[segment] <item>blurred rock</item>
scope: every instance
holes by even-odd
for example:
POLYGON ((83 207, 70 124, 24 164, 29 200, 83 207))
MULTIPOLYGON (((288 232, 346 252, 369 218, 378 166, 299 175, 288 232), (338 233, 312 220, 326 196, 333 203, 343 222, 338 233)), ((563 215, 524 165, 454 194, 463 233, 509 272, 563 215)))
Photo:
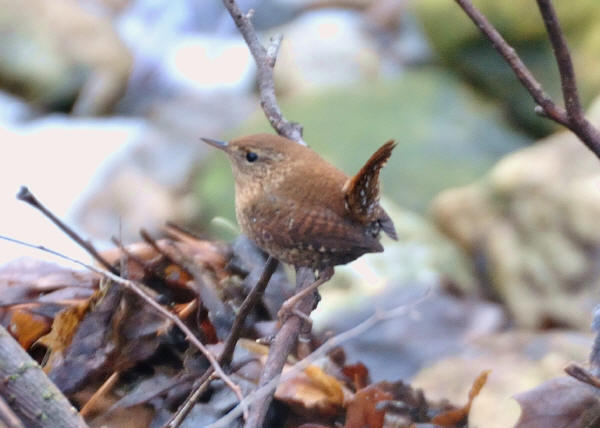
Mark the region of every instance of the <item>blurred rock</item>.
POLYGON ((171 48, 165 59, 165 72, 171 83, 186 91, 205 92, 233 91, 245 93, 251 92, 255 84, 255 64, 247 46, 241 37, 228 37, 202 36, 198 35, 180 38, 171 48))
POLYGON ((20 122, 32 117, 33 113, 27 104, 23 100, 0 90, 0 123, 5 124, 10 124, 20 122))
MULTIPOLYGON (((196 217, 198 203, 191 198, 192 177, 199 166, 206 148, 193 137, 186 137, 145 120, 124 118, 98 119, 84 119, 61 115, 54 115, 19 125, 12 125, 0 128, 1 141, 11 150, 4 153, 5 159, 10 159, 3 168, 3 178, 0 189, 6 227, 11 236, 26 237, 25 231, 33 233, 38 223, 25 220, 21 212, 25 209, 53 228, 47 220, 13 197, 20 185, 27 185, 55 213, 73 223, 88 236, 105 242, 122 232, 123 240, 139 239, 138 230, 143 227, 155 234, 168 220, 185 223, 196 217)), ((47 236, 42 232, 28 238, 33 241, 47 236)))
POLYGON ((275 82, 278 88, 293 93, 324 87, 354 83, 375 78, 379 72, 380 61, 375 42, 370 37, 363 27, 363 17, 357 12, 338 10, 318 11, 306 13, 277 31, 285 35, 277 61, 275 82))
POLYGON ((372 310, 377 301, 386 302, 379 295, 389 295, 387 306, 397 304, 396 300, 390 296, 397 292, 400 296, 407 291, 401 289, 407 286, 413 287, 436 288, 447 285, 454 289, 459 289, 471 295, 476 294, 477 283, 468 259, 460 248, 440 232, 429 222, 419 215, 400 208, 384 200, 383 205, 393 221, 398 235, 398 242, 384 237, 383 244, 385 249, 383 253, 366 254, 350 264, 336 267, 336 274, 321 290, 323 298, 317 309, 312 315, 316 328, 334 322, 341 312, 345 313, 344 320, 349 323, 357 318, 352 313, 363 314, 372 310))
MULTIPOLYGON (((555 127, 553 122, 537 117, 533 113, 534 103, 501 57, 456 3, 444 0, 418 0, 414 5, 433 48, 442 61, 482 88, 505 105, 513 117, 522 125, 538 135, 545 135, 555 127)), ((522 1, 511 1, 481 0, 475 4, 516 50, 548 93, 555 99, 561 99, 560 86, 555 61, 541 17, 535 4, 522 1)), ((594 0, 584 0, 575 2, 555 1, 554 5, 572 53, 581 96, 586 105, 600 92, 600 76, 595 72, 600 66, 600 29, 597 25, 600 14, 600 3, 594 0)))
POLYGON ((423 388, 428 399, 438 400, 445 399, 458 403, 466 402, 472 381, 484 370, 491 370, 488 381, 473 403, 469 417, 469 426, 492 428, 513 427, 520 414, 519 406, 512 396, 540 385, 544 381, 564 374, 563 369, 571 361, 586 361, 592 342, 591 336, 569 331, 546 333, 529 333, 512 331, 475 339, 463 343, 461 352, 456 355, 442 360, 421 370, 412 380, 411 385, 416 388, 423 388))
MULTIPOLYGON (((598 300, 597 290, 600 285, 598 257, 600 253, 600 230, 597 226, 600 215, 600 171, 597 158, 570 132, 561 132, 501 160, 484 179, 466 187, 448 190, 439 195, 432 204, 432 213, 441 230, 463 247, 472 257, 483 284, 492 288, 498 297, 505 302, 518 324, 530 327, 549 325, 569 325, 587 330, 591 321, 591 312, 598 300)), ((600 123, 600 102, 591 114, 596 123, 600 123)))
MULTIPOLYGON (((33 242, 38 242, 50 248, 83 260, 87 260, 85 253, 62 232, 33 208, 17 200, 14 196, 21 185, 26 185, 53 213, 73 224, 70 207, 85 194, 87 187, 103 163, 127 143, 140 137, 146 125, 145 121, 125 118, 102 119, 80 118, 57 114, 25 122, 9 123, 0 125, 1 156, 4 160, 0 185, 0 204, 3 210, 2 234, 33 242)), ((1 243, 0 248, 0 261, 10 260, 21 254, 27 254, 38 259, 45 256, 38 251, 34 253, 23 252, 22 248, 1 243)), ((118 233, 118 228, 110 233, 118 233)))
MULTIPOLYGON (((247 46, 221 0, 180 0, 175 2, 168 0, 132 0, 116 14, 115 23, 118 32, 134 55, 135 61, 125 102, 120 105, 120 112, 142 111, 149 104, 156 104, 167 97, 193 94, 201 98, 207 93, 224 92, 246 95, 253 91, 255 84, 255 66, 247 46)), ((299 12, 300 7, 280 0, 244 0, 237 3, 243 11, 254 9, 253 23, 259 32, 287 22, 299 12)))
POLYGON ((146 112, 147 116, 139 133, 124 144, 120 151, 106 160, 74 210, 74 217, 85 230, 100 239, 108 239, 122 226, 124 237, 137 239, 139 229, 143 227, 156 234, 169 221, 188 226, 200 232, 204 226, 199 220, 201 210, 205 210, 206 201, 196 198, 196 177, 206 165, 206 156, 214 151, 198 139, 202 136, 219 138, 225 130, 245 120, 257 107, 255 99, 230 93, 217 92, 199 97, 193 94, 165 99, 151 106, 146 112))
MULTIPOLYGON (((345 331, 355 326, 374 313, 376 309, 390 309, 404 304, 408 307, 406 315, 384 322, 369 330, 351 339, 343 345, 350 363, 361 362, 367 366, 374 381, 380 380, 399 379, 408 380, 420 370, 433 365, 436 361, 452 355, 462 354, 467 343, 487 336, 502 329, 505 323, 505 314, 499 305, 482 301, 456 298, 435 290, 430 290, 430 294, 419 303, 415 305, 426 293, 426 287, 409 286, 394 281, 384 292, 376 296, 363 297, 360 307, 341 308, 330 317, 325 327, 333 333, 345 331)), ((447 394, 454 401, 459 402, 453 395, 447 394)), ((327 300, 330 296, 325 296, 323 300, 327 300)), ((471 380, 475 377, 465 378, 471 380)))
POLYGON ((20 1, 0 0, 0 31, 3 35, 0 47, 0 86, 23 97, 42 109, 68 111, 72 108, 76 114, 90 115, 108 112, 123 93, 132 63, 129 53, 117 36, 108 20, 88 13, 74 0, 26 0, 20 1))

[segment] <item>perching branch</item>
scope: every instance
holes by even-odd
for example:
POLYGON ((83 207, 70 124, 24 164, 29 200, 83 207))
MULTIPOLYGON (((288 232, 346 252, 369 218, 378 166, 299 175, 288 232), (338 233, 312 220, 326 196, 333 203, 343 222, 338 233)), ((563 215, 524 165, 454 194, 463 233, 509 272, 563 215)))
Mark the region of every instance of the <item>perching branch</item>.
MULTIPOLYGON (((305 321, 297 316, 290 316, 283 324, 274 339, 270 346, 269 353, 259 380, 259 389, 267 384, 280 375, 282 371, 288 356, 293 350, 299 337, 302 327, 305 321)), ((245 428, 261 428, 272 400, 275 389, 268 389, 256 397, 250 408, 249 418, 246 420, 245 428)), ((296 293, 313 283, 315 279, 314 273, 310 269, 304 268, 296 269, 296 293)), ((305 297, 297 304, 296 309, 308 316, 314 308, 316 304, 315 297, 316 293, 312 293, 305 297)))
POLYGON ((585 117, 579 99, 574 69, 568 47, 553 6, 551 0, 536 0, 552 45, 559 70, 564 101, 566 109, 556 105, 552 99, 545 93, 541 85, 522 61, 513 47, 509 45, 506 41, 481 12, 468 0, 455 0, 475 24, 492 43, 494 47, 502 56, 512 69, 516 76, 527 90, 538 105, 535 110, 538 114, 547 117, 571 130, 596 156, 600 158, 600 131, 591 124, 585 117))
POLYGON ((286 120, 278 106, 275 94, 275 89, 273 77, 273 70, 280 45, 282 40, 282 36, 278 35, 272 38, 271 44, 267 49, 261 44, 251 21, 253 11, 244 14, 234 0, 223 0, 224 5, 230 14, 248 46, 257 66, 257 75, 261 104, 267 118, 278 134, 300 143, 306 145, 302 138, 302 127, 300 124, 286 120))

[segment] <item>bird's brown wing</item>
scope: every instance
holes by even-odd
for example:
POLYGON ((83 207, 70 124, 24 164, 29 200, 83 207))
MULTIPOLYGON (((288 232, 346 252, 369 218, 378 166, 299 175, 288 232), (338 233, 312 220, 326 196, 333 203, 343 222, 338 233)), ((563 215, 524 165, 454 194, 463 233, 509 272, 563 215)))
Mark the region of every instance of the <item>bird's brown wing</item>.
POLYGON ((356 223, 351 222, 341 217, 331 210, 321 208, 313 209, 306 208, 296 212, 295 218, 297 223, 289 230, 290 238, 296 242, 303 243, 309 245, 316 249, 324 248, 328 251, 341 252, 347 251, 376 252, 384 250, 378 240, 366 233, 363 227, 356 223))
POLYGON ((395 145, 394 140, 390 140, 377 150, 355 176, 347 180, 343 187, 346 208, 352 218, 361 223, 365 224, 376 220, 379 213, 379 174, 380 170, 388 160, 395 145))
POLYGON ((259 225, 250 224, 249 227, 254 228, 253 234, 262 236, 266 234, 273 243, 282 248, 295 249, 302 251, 306 250, 327 253, 336 253, 341 256, 351 254, 359 255, 370 252, 381 252, 383 248, 377 239, 366 233, 361 225, 342 217, 333 211, 325 207, 306 206, 280 196, 271 210, 262 204, 262 210, 268 209, 259 225))

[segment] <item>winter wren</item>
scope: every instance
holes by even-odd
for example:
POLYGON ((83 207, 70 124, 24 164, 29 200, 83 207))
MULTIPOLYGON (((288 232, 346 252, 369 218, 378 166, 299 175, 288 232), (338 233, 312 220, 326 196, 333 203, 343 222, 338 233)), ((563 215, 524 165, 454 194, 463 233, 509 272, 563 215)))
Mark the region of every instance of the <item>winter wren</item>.
POLYGON ((376 151, 362 168, 354 177, 350 177, 326 161, 310 148, 279 136, 268 134, 257 134, 225 142, 204 138, 204 141, 222 150, 228 155, 235 181, 235 203, 237 220, 243 232, 261 248, 274 257, 297 267, 308 267, 331 276, 334 266, 347 263, 366 253, 384 251, 379 240, 380 231, 397 240, 394 226, 390 218, 379 204, 379 172, 390 156, 395 144, 393 140, 386 143, 376 151))

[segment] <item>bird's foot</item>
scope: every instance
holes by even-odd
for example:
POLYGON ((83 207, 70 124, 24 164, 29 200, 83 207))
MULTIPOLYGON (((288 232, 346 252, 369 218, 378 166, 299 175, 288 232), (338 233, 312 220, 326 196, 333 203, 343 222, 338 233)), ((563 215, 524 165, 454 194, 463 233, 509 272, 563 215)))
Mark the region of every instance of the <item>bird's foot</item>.
POLYGON ((296 308, 297 303, 311 293, 316 291, 318 287, 330 279, 333 275, 334 269, 331 267, 323 270, 315 281, 285 301, 284 302, 277 314, 278 320, 283 324, 289 317, 294 315, 299 317, 299 318, 307 323, 310 328, 312 328, 312 321, 307 314, 296 308))
POLYGON ((284 302, 277 314, 277 318, 281 325, 286 322, 291 316, 296 316, 305 322, 312 326, 312 321, 308 315, 299 309, 295 307, 296 301, 291 301, 293 297, 284 302))

